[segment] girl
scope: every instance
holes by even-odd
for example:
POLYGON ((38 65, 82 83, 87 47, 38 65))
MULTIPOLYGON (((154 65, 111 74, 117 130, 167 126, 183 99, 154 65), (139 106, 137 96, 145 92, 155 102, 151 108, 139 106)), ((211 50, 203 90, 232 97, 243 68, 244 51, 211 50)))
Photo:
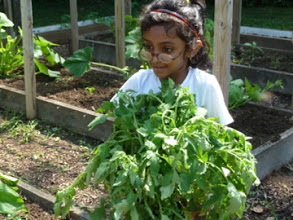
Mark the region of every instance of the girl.
MULTIPOLYGON (((204 36, 204 11, 206 6, 204 0, 191 1, 183 0, 155 0, 154 2, 146 6, 141 13, 140 22, 143 41, 143 46, 139 53, 140 57, 144 60, 149 62, 151 69, 141 70, 134 74, 120 89, 124 91, 130 89, 136 91, 135 95, 148 93, 151 89, 155 93, 160 91, 161 81, 170 78, 178 85, 189 88, 194 95, 195 93, 196 105, 206 108, 208 117, 212 117, 219 118, 219 122, 225 125, 234 122, 226 107, 221 89, 215 77, 205 71, 211 68, 211 63, 208 57, 209 46, 204 36)), ((112 100, 116 99, 115 95, 112 100)))

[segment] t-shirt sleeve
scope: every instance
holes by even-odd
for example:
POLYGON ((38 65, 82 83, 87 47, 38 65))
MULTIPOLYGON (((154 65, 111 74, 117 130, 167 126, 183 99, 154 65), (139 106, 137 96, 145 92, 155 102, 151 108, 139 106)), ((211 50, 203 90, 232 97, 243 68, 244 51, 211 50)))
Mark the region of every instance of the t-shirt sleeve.
MULTIPOLYGON (((135 91, 138 92, 139 90, 140 81, 139 78, 140 80, 141 71, 140 71, 136 73, 129 78, 122 86, 119 90, 125 91, 130 89, 135 91)), ((115 94, 111 99, 110 101, 117 100, 117 94, 115 94)), ((132 95, 136 95, 135 93, 132 95)))
POLYGON ((234 121, 228 110, 228 109, 225 103, 223 94, 220 86, 215 76, 214 75, 210 75, 209 83, 208 84, 206 94, 207 95, 205 104, 208 111, 207 115, 208 117, 212 117, 219 118, 219 123, 224 124, 222 125, 227 125, 233 122, 234 121))

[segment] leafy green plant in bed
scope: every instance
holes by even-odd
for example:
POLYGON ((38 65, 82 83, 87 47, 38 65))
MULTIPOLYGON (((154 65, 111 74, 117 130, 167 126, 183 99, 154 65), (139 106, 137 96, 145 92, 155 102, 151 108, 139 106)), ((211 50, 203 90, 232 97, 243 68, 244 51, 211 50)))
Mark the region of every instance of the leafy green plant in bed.
POLYGON ((245 206, 246 197, 252 184, 259 182, 255 172, 256 161, 251 151, 251 145, 243 134, 236 130, 219 124, 215 118, 205 118, 206 110, 195 105, 194 95, 187 89, 179 86, 174 89, 174 84, 172 80, 162 82, 161 92, 157 93, 141 94, 133 98, 131 90, 118 92, 118 101, 110 102, 104 102, 98 112, 103 113, 88 126, 92 127, 103 122, 109 117, 114 117, 113 126, 113 132, 105 142, 97 147, 91 160, 85 169, 69 187, 57 193, 55 208, 56 215, 66 215, 69 211, 77 190, 83 189, 90 183, 98 184, 102 182, 108 194, 106 198, 102 199, 99 207, 90 215, 90 219, 105 219, 109 212, 109 219, 160 219, 164 220, 173 219, 192 219, 192 215, 196 213, 203 216, 207 219, 229 219, 235 216, 241 216, 245 206))
POLYGON ((5 14, 0 12, 0 76, 8 77, 13 75, 11 73, 15 71, 19 66, 23 65, 23 59, 20 46, 19 47, 19 43, 21 39, 20 37, 13 37, 7 34, 3 27, 12 27, 14 24, 9 20, 5 14), (4 44, 3 39, 6 38, 6 42, 4 44))
MULTIPOLYGON (((9 77, 14 77, 19 76, 20 72, 15 71, 23 66, 24 62, 23 55, 23 49, 20 43, 22 39, 22 31, 19 27, 19 36, 13 38, 12 36, 8 35, 2 27, 10 27, 14 25, 7 17, 5 14, 0 12, 0 65, 0 76, 9 77), (5 44, 2 39, 2 38, 6 39, 5 44)), ((45 74, 51 77, 57 77, 60 72, 51 70, 48 66, 41 62, 41 59, 43 59, 51 65, 63 64, 64 60, 61 56, 52 49, 52 46, 58 46, 58 44, 51 43, 42 37, 34 35, 34 62, 37 68, 36 74, 40 73, 45 74)))
POLYGON ((1 173, 0 174, 0 214, 4 214, 7 215, 7 219, 14 215, 20 211, 24 211, 27 212, 27 210, 25 207, 24 202, 20 195, 17 192, 18 189, 17 186, 18 179, 5 175, 1 173))
POLYGON ((233 109, 246 104, 247 102, 251 101, 258 102, 262 100, 265 96, 267 91, 273 88, 278 86, 282 88, 283 88, 282 81, 283 80, 277 80, 273 83, 269 81, 267 81, 265 88, 261 88, 258 84, 251 84, 247 78, 246 77, 244 81, 241 79, 237 79, 233 80, 231 76, 230 80, 229 89, 229 109, 233 109))

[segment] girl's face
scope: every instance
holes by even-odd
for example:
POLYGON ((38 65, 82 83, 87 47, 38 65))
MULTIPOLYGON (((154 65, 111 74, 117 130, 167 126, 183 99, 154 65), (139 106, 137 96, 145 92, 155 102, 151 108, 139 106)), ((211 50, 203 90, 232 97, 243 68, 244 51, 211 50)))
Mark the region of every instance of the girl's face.
POLYGON ((160 80, 165 80, 169 78, 173 79, 176 85, 181 84, 184 80, 188 72, 188 68, 187 64, 189 56, 188 51, 186 44, 182 39, 177 36, 175 28, 170 29, 167 34, 163 26, 156 25, 151 27, 151 28, 143 33, 144 47, 145 50, 153 54, 153 56, 149 63, 160 80), (159 53, 167 54, 172 56, 173 60, 167 64, 162 62, 157 58, 159 53))

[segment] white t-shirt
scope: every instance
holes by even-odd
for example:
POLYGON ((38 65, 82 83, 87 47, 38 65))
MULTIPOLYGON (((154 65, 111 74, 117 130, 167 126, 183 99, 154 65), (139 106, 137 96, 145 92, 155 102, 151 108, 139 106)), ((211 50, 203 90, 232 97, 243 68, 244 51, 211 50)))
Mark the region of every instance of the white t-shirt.
MULTIPOLYGON (((182 87, 189 88, 194 95, 195 93, 196 105, 207 109, 207 117, 219 118, 219 123, 226 125, 232 123, 233 119, 230 114, 225 104, 221 88, 215 76, 203 71, 196 68, 190 68, 188 74, 181 85, 182 87)), ((138 92, 133 95, 146 94, 151 90, 155 93, 160 92, 161 82, 152 69, 148 69, 144 70, 140 70, 129 78, 121 88, 121 90, 125 91, 130 89, 138 92)), ((115 99, 116 95, 111 99, 111 101, 115 99)))

